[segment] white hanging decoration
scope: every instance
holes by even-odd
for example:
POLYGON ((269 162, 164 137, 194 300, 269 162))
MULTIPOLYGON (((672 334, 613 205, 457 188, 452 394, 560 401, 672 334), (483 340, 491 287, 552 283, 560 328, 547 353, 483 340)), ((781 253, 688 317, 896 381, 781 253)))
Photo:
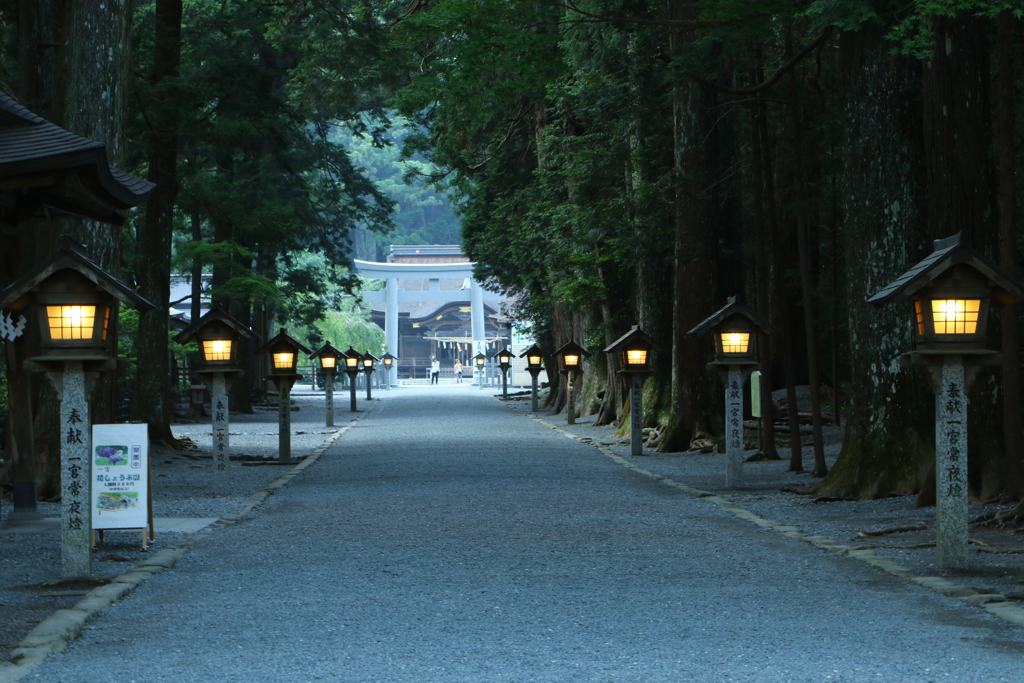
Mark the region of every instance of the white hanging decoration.
POLYGON ((0 338, 11 341, 13 341, 22 335, 27 324, 27 320, 24 315, 19 315, 16 323, 10 312, 0 318, 0 338))

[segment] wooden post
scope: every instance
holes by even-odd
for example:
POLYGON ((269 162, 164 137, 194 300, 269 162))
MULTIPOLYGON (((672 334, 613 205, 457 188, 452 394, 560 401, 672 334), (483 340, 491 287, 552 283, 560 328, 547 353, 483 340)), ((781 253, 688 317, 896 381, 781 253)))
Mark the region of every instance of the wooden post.
POLYGON ((635 456, 639 456, 643 455, 642 431, 642 398, 643 376, 639 373, 631 373, 631 380, 630 398, 631 420, 631 455, 635 456))
POLYGON ((291 382, 281 378, 279 385, 279 461, 286 462, 291 459, 291 433, 290 415, 291 411, 290 398, 291 382))
POLYGON ((63 578, 90 577, 92 569, 90 500, 91 496, 90 466, 91 434, 89 411, 86 392, 86 375, 81 361, 66 361, 63 373, 49 373, 52 381, 59 384, 61 434, 61 562, 63 578))
POLYGON ((334 381, 335 375, 334 371, 326 371, 323 373, 325 388, 326 418, 326 427, 334 426, 334 381))
POLYGON ((726 454, 727 465, 726 470, 726 487, 735 489, 741 485, 744 453, 743 442, 743 372, 740 366, 730 365, 727 372, 725 394, 726 454))
POLYGON ((537 412, 538 408, 538 372, 535 371, 531 373, 532 379, 531 387, 532 385, 531 410, 533 412, 537 412))
POLYGON ((939 566, 945 568, 961 568, 967 565, 968 538, 967 445, 967 408, 968 404, 963 357, 959 355, 945 355, 941 371, 941 384, 936 394, 936 551, 939 566))
POLYGON ((211 385, 212 424, 213 446, 213 458, 215 477, 221 487, 227 487, 230 483, 229 416, 228 400, 225 373, 217 372, 213 374, 211 385))
POLYGON ((571 425, 575 424, 575 400, 573 386, 574 372, 570 371, 566 373, 567 385, 567 424, 571 425))

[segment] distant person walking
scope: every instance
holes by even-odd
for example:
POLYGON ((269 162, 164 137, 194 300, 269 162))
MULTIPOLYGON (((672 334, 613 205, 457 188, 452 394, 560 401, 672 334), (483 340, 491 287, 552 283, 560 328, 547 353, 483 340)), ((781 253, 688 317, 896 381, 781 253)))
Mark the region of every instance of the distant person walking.
POLYGON ((438 360, 434 358, 431 364, 431 384, 437 384, 438 382, 440 370, 440 364, 438 360))
POLYGON ((454 372, 457 383, 461 383, 462 376, 463 372, 463 368, 460 360, 456 360, 454 366, 454 372))

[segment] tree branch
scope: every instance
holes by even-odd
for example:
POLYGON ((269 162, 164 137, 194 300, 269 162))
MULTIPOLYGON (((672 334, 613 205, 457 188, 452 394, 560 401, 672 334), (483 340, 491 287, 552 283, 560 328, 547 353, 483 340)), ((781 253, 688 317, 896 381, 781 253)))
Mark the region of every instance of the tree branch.
POLYGON ((696 81, 722 92, 735 95, 744 95, 760 93, 766 90, 776 83, 780 78, 791 70, 809 54, 826 41, 833 31, 833 27, 829 25, 815 41, 809 44, 796 53, 790 61, 783 65, 769 78, 757 85, 744 88, 733 88, 715 83, 696 74, 691 73, 687 74, 696 81))

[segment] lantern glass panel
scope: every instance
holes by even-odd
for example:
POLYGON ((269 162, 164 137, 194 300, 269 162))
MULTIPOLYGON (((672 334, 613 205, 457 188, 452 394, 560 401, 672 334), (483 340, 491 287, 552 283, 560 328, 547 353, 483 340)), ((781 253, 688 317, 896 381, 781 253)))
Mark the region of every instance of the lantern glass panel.
POLYGON ((981 303, 981 299, 941 299, 931 301, 933 324, 935 334, 976 334, 981 303))
POLYGON ((541 365, 541 357, 538 355, 529 355, 528 358, 528 365, 533 366, 537 366, 541 365))
MULTIPOLYGON (((90 340, 95 336, 96 305, 53 305, 46 307, 49 331, 51 340, 90 340)), ((109 311, 106 311, 103 328, 103 337, 105 340, 105 334, 108 323, 109 311)))
POLYGON ((392 358, 388 357, 383 359, 383 362, 385 366, 390 367, 392 364, 392 358))
POLYGON ((293 365, 294 353, 288 352, 275 352, 273 355, 273 363, 275 369, 290 369, 293 365))
POLYGON ((346 363, 346 367, 351 368, 357 368, 359 360, 358 358, 350 357, 346 357, 345 361, 346 363))
POLYGON ((564 363, 566 367, 578 367, 580 360, 580 356, 577 354, 565 354, 563 358, 564 358, 564 363))
POLYGON ((722 353, 729 354, 747 354, 750 340, 750 333, 746 332, 723 332, 721 335, 722 353))
POLYGON ((373 360, 369 358, 364 358, 363 361, 364 368, 372 368, 373 366, 373 360))
POLYGON ((320 360, 321 360, 321 365, 323 369, 334 369, 336 365, 336 359, 332 356, 322 356, 320 360))
POLYGON ((647 360, 647 349, 625 349, 625 364, 631 366, 641 366, 646 364, 647 360))
POLYGON ((216 339, 214 340, 202 340, 202 349, 204 357, 207 362, 222 361, 231 361, 232 340, 226 340, 216 339))
POLYGON ((923 303, 920 301, 914 301, 915 315, 915 319, 918 335, 925 335, 924 312, 923 303))

